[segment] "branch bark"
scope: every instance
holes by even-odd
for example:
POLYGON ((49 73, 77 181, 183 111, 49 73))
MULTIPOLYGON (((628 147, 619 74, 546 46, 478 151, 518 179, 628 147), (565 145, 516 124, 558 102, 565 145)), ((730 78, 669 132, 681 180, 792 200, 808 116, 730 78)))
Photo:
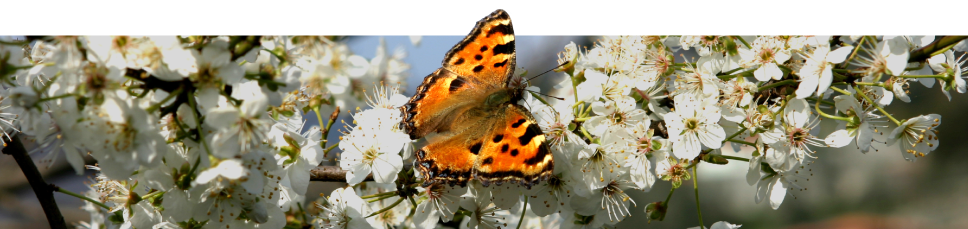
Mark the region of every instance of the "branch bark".
POLYGON ((920 49, 916 50, 910 54, 909 62, 920 62, 926 60, 932 56, 935 52, 946 48, 949 46, 956 44, 962 40, 968 38, 968 36, 945 36, 925 46, 920 49))
MULTIPOLYGON (((342 169, 338 166, 318 166, 310 171, 310 181, 316 181, 339 182, 346 182, 346 175, 348 171, 342 169)), ((363 181, 373 181, 373 177, 371 173, 363 181)))
POLYGON ((66 229, 67 225, 58 207, 53 195, 53 189, 44 180, 30 156, 27 153, 19 137, 13 137, 6 147, 2 149, 3 154, 11 155, 18 164, 35 193, 45 213, 47 219, 51 228, 60 229, 66 229))
MULTIPOLYGON (((310 171, 310 181, 338 182, 346 182, 346 175, 348 171, 342 169, 338 166, 317 166, 310 171)), ((368 174, 364 181, 374 181, 372 174, 368 174)), ((402 170, 408 170, 413 169, 412 165, 404 165, 402 170)))

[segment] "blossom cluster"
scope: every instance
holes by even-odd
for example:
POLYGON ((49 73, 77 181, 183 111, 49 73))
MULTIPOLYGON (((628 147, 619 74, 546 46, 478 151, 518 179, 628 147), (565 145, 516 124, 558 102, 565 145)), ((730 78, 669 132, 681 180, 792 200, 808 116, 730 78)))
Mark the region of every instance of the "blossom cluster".
MULTIPOLYGON (((84 168, 84 154, 97 159, 99 174, 87 195, 92 200, 84 209, 93 215, 86 227, 186 228, 200 226, 217 228, 301 226, 311 224, 319 228, 431 228, 456 221, 461 228, 553 227, 568 228, 596 228, 614 225, 631 216, 631 206, 643 204, 649 220, 663 220, 670 200, 637 204, 627 191, 651 192, 656 182, 670 182, 673 192, 687 181, 694 181, 697 167, 734 162, 748 163, 747 182, 756 187, 753 202, 768 200, 773 209, 780 207, 789 190, 795 190, 821 148, 855 147, 864 154, 875 148, 875 132, 889 133, 883 142, 901 149, 903 160, 914 161, 936 149, 941 116, 933 113, 898 120, 885 109, 896 99, 911 103, 908 89, 914 81, 928 88, 937 85, 950 100, 950 91, 965 93, 965 41, 929 36, 606 36, 589 48, 570 43, 559 55, 556 73, 564 79, 547 90, 531 86, 521 101, 543 132, 554 159, 553 177, 530 188, 510 184, 485 186, 473 179, 465 186, 433 184, 423 188, 423 178, 413 169, 414 151, 426 142, 411 140, 401 123, 401 108, 409 99, 396 87, 405 81, 407 66, 400 51, 389 55, 382 46, 371 60, 352 54, 344 43, 330 37, 29 37, 23 41, 0 38, 1 127, 5 142, 22 135, 37 142, 37 151, 46 151, 50 162, 63 154, 79 174, 84 168), (346 185, 308 206, 303 206, 311 170, 338 147, 337 163, 346 173, 346 185), (330 131, 339 108, 358 107, 349 122, 330 131), (822 133, 817 127, 823 119, 839 123, 837 130, 822 133), (321 126, 306 127, 304 118, 315 114, 321 126), (330 132, 341 134, 339 143, 326 141, 330 132), (318 210, 311 220, 303 215, 310 206, 318 210), (722 155, 723 146, 744 156, 722 155), (327 123, 322 115, 337 110, 327 123)), ((740 226, 718 221, 712 228, 735 228, 740 226)), ((515 78, 527 72, 518 68, 515 78)))
MULTIPOLYGON (((625 191, 635 190, 649 192, 657 181, 671 183, 674 190, 695 176, 695 169, 702 164, 724 164, 732 160, 750 164, 746 181, 757 188, 753 200, 758 203, 767 199, 774 210, 780 206, 790 190, 801 189, 796 181, 801 180, 820 148, 840 148, 851 144, 864 154, 871 150, 877 128, 893 128, 885 143, 900 146, 903 159, 914 162, 939 146, 935 129, 940 123, 940 115, 929 114, 898 120, 884 110, 895 98, 910 103, 907 89, 914 80, 930 88, 937 82, 942 92, 965 92, 963 57, 955 58, 953 53, 965 51, 964 42, 923 55, 921 49, 933 41, 934 36, 640 36, 603 37, 592 48, 580 48, 572 42, 560 53, 557 71, 565 77, 545 97, 537 87, 529 87, 521 105, 528 107, 550 144, 555 163, 553 178, 530 189, 512 185, 485 187, 473 180, 465 187, 436 184, 421 188, 412 179, 420 179, 405 167, 415 146, 396 124, 400 121, 398 108, 404 101, 388 91, 375 97, 382 98, 354 116, 356 125, 346 129, 342 143, 341 167, 353 173, 346 179, 359 193, 373 193, 373 188, 410 199, 366 204, 359 197, 329 210, 328 225, 433 227, 439 223, 460 220, 460 227, 503 228, 521 221, 525 225, 553 225, 565 228, 596 228, 615 224, 632 215, 629 207, 637 204, 625 191), (371 221, 367 214, 402 214, 401 201, 415 210, 410 220, 390 217, 371 221), (817 127, 822 119, 840 123, 838 130, 822 134, 817 127), (727 147, 748 157, 722 155, 721 148, 727 147), (673 55, 692 51, 698 60, 673 55), (361 185, 363 175, 371 174, 374 180, 361 185)), ((646 213, 651 220, 662 220, 669 200, 645 204, 646 213)), ((717 223, 714 227, 739 227, 728 223, 717 223)), ((338 190, 345 196, 349 190, 338 190)))
POLYGON ((396 85, 404 82, 409 65, 403 62, 404 51, 388 52, 382 42, 374 58, 368 59, 352 53, 339 37, 234 37, 178 36, 137 37, 131 36, 93 36, 89 37, 42 37, 0 38, 0 87, 3 107, 0 111, 4 144, 17 138, 37 143, 34 152, 48 152, 42 162, 50 162, 63 156, 79 175, 85 170, 85 156, 90 155, 98 164, 88 167, 99 171, 86 196, 91 200, 84 209, 91 213, 91 220, 80 225, 85 228, 276 228, 310 222, 304 217, 291 217, 304 214, 309 206, 303 206, 311 170, 320 164, 336 144, 325 141, 329 126, 307 126, 305 118, 314 114, 321 119, 340 107, 356 107, 364 104, 362 89, 381 83, 396 85))

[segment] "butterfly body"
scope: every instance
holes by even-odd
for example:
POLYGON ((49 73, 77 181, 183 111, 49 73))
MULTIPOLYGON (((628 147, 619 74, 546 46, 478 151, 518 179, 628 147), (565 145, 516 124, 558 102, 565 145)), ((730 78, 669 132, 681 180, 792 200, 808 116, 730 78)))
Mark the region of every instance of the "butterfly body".
POLYGON ((463 186, 472 179, 476 179, 486 186, 492 184, 500 185, 506 182, 519 183, 529 188, 550 176, 553 166, 553 160, 543 134, 526 107, 517 104, 523 99, 524 88, 510 86, 515 63, 514 36, 509 16, 502 10, 498 10, 482 19, 466 38, 449 51, 445 57, 441 68, 426 77, 411 100, 403 107, 405 116, 402 124, 412 139, 427 137, 429 144, 417 152, 417 168, 425 179, 424 187, 438 182, 463 186))

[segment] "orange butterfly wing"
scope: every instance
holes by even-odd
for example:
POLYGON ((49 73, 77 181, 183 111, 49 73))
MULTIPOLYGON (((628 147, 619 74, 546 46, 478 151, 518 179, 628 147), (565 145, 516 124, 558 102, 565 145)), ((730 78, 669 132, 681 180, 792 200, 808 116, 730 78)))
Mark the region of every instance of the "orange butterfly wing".
POLYGON ((466 97, 481 97, 472 95, 474 92, 482 94, 485 92, 479 92, 471 89, 478 87, 475 82, 469 82, 462 77, 454 73, 441 68, 425 78, 423 83, 418 87, 415 94, 408 103, 403 106, 404 121, 402 123, 412 139, 418 139, 434 132, 450 132, 455 112, 473 105, 477 102, 466 97))
POLYGON ((462 76, 468 76, 492 85, 506 86, 515 67, 515 40, 511 20, 508 14, 501 9, 496 11, 479 21, 472 32, 446 54, 442 64, 444 68, 462 76))
POLYGON ((444 117, 451 113, 454 108, 468 104, 466 97, 484 97, 487 92, 506 87, 511 77, 515 64, 515 51, 513 29, 509 15, 504 10, 498 10, 479 21, 473 30, 447 53, 442 63, 442 68, 427 76, 417 89, 416 93, 404 107, 404 124, 412 139, 420 138, 431 132, 449 130, 444 117), (460 94, 469 90, 474 94, 460 94))
POLYGON ((444 140, 434 141, 417 152, 417 168, 425 177, 425 185, 440 182, 462 186, 473 177, 479 179, 485 187, 493 183, 499 186, 505 182, 519 183, 529 188, 540 181, 549 178, 553 169, 553 158, 543 134, 525 108, 513 103, 506 103, 495 109, 484 107, 476 107, 462 113, 455 121, 467 124, 464 129, 454 130, 453 135, 444 137, 444 140))
POLYGON ((553 171, 553 158, 543 133, 525 108, 516 104, 506 104, 505 108, 498 111, 500 117, 494 124, 489 136, 484 139, 475 164, 476 170, 475 176, 480 180, 485 187, 492 183, 499 185, 505 182, 519 183, 529 188, 539 181, 548 179, 553 171))

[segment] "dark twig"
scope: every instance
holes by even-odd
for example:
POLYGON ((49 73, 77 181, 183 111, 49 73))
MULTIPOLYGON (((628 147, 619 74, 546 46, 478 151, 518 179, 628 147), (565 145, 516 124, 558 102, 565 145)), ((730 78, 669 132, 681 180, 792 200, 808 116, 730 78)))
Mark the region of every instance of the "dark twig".
MULTIPOLYGON (((338 166, 318 166, 310 171, 310 181, 342 182, 346 182, 346 175, 348 171, 342 169, 338 166)), ((374 181, 372 174, 369 174, 363 181, 374 181)), ((413 167, 409 165, 404 165, 403 170, 409 170, 413 167)))
MULTIPOLYGON (((318 181, 341 182, 346 182, 346 175, 348 171, 342 169, 338 166, 318 166, 310 171, 310 181, 318 181)), ((363 181, 373 181, 372 174, 366 177, 363 181)))
POLYGON ((64 218, 61 213, 54 198, 52 189, 44 180, 30 156, 27 153, 19 137, 14 137, 2 151, 4 154, 11 155, 18 164, 35 193, 45 213, 51 228, 55 228, 62 229, 67 228, 64 218))
POLYGON ((953 45, 967 38, 968 36, 945 36, 925 46, 920 49, 916 50, 910 54, 909 62, 918 62, 923 61, 929 58, 934 55, 937 55, 939 50, 944 50, 953 45))

